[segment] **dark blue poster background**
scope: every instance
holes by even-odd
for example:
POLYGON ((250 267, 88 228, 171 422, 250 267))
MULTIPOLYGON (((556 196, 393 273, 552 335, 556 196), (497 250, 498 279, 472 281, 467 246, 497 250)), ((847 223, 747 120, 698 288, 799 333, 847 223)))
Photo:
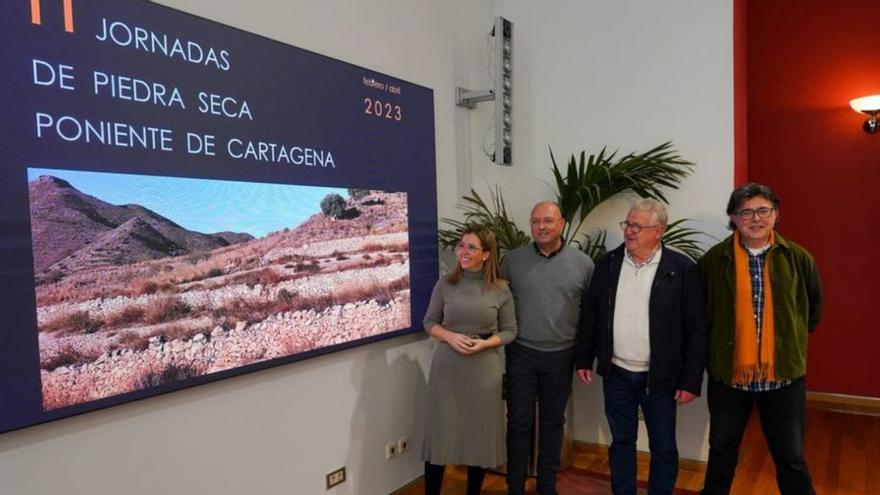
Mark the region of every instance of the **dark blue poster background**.
POLYGON ((44 0, 5 1, 0 22, 0 137, 0 315, 0 432, 10 430, 413 331, 423 315, 437 271, 435 159, 432 90, 404 81, 141 0, 44 0), (411 304, 411 327, 349 342, 55 409, 44 408, 41 398, 40 354, 36 315, 34 259, 28 189, 28 168, 52 169, 255 183, 369 189, 407 194, 411 304), (214 140, 213 154, 205 154, 205 139, 214 140), (147 140, 132 139, 132 129, 147 140))

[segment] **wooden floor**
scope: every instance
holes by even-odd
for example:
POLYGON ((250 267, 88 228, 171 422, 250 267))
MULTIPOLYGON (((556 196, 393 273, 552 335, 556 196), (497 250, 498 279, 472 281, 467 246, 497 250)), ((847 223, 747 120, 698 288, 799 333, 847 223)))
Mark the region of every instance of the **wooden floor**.
MULTIPOLYGON (((808 407, 806 423, 806 456, 817 493, 823 495, 880 495, 880 414, 856 414, 851 412, 820 409, 808 407)), ((732 491, 732 495, 779 495, 775 480, 775 469, 760 428, 756 412, 752 417, 745 434, 737 474, 732 491)), ((575 445, 573 464, 577 468, 603 473, 610 473, 605 448, 575 445)), ((682 462, 676 487, 692 490, 700 490, 703 481, 705 464, 696 462, 682 462)), ((443 495, 465 494, 465 470, 458 468, 447 469, 443 495)), ((489 474, 484 484, 483 494, 506 494, 506 486, 503 477, 489 474)), ((395 495, 418 495, 423 493, 423 485, 418 481, 401 490, 395 495)), ((647 455, 639 455, 639 480, 647 480, 649 459, 647 455)))

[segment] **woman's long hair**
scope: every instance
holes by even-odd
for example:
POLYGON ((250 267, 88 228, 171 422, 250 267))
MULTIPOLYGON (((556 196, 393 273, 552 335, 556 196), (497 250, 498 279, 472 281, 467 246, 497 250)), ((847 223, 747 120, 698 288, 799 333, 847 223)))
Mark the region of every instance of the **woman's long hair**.
MULTIPOLYGON (((479 224, 468 225, 462 232, 461 238, 468 234, 473 234, 478 238, 483 251, 488 252, 489 256, 485 261, 483 266, 485 286, 490 288, 498 286, 500 278, 498 274, 497 251, 497 242, 494 233, 486 226, 479 224)), ((463 275, 463 270, 458 259, 456 249, 456 267, 447 277, 447 281, 454 285, 460 281, 463 275)))

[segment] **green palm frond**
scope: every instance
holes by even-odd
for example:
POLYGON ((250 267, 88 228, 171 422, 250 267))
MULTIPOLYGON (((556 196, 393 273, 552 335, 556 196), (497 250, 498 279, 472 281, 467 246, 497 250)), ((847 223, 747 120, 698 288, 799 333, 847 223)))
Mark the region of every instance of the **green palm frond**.
POLYGON ((690 219, 684 218, 668 224, 662 240, 665 245, 680 251, 695 261, 699 260, 705 252, 697 240, 701 235, 717 241, 715 237, 698 230, 682 226, 684 222, 690 221, 690 219))
POLYGON ((496 186, 495 191, 490 193, 490 202, 486 203, 477 192, 471 189, 470 194, 462 197, 463 204, 461 208, 464 212, 462 221, 445 218, 440 220, 451 228, 439 230, 439 241, 442 248, 452 250, 460 239, 462 230, 472 224, 484 224, 495 234, 499 249, 499 256, 503 256, 506 252, 528 243, 531 239, 526 233, 517 227, 509 214, 500 188, 496 186))
POLYGON ((586 151, 581 151, 579 158, 572 154, 568 162, 565 175, 561 171, 550 148, 552 169, 557 189, 557 199, 567 224, 563 237, 569 243, 580 229, 585 219, 594 208, 609 198, 621 192, 632 191, 643 198, 652 198, 668 204, 663 188, 677 189, 680 182, 690 174, 695 164, 682 158, 668 141, 640 155, 633 152, 617 159, 617 152, 608 153, 604 146, 598 154, 586 156, 586 151))
POLYGON ((573 241, 573 243, 578 245, 581 251, 588 255, 595 263, 607 253, 606 243, 607 231, 598 229, 594 235, 586 235, 582 241, 573 241))

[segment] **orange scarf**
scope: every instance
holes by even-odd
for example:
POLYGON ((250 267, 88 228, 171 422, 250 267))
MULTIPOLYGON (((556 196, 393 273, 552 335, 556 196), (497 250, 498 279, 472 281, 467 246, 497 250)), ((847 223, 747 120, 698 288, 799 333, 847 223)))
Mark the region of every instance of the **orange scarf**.
MULTIPOLYGON (((750 276, 748 255, 740 240, 740 234, 736 230, 733 241, 734 248, 735 288, 735 338, 732 383, 740 386, 761 381, 775 381, 775 341, 772 287, 769 276, 770 270, 770 256, 766 257, 763 273, 764 291, 764 301, 762 317, 762 336, 759 350, 750 276)), ((771 232, 770 242, 771 246, 775 243, 775 233, 771 232)))

